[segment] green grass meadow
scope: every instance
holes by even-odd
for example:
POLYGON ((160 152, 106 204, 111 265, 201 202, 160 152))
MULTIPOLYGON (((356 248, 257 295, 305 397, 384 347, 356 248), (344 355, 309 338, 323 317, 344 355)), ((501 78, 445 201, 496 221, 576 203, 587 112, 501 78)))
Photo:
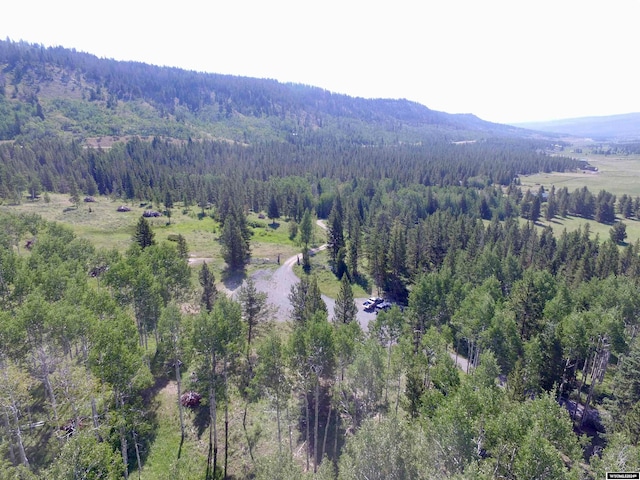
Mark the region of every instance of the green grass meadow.
POLYGON ((574 157, 587 160, 590 164, 598 168, 598 172, 583 172, 585 171, 541 173, 520 177, 524 192, 528 188, 537 190, 541 184, 548 190, 553 185, 557 188, 567 187, 570 192, 585 186, 595 195, 601 190, 605 190, 619 196, 625 193, 634 197, 640 196, 640 155, 616 156, 595 155, 587 152, 579 154, 570 154, 574 157))
POLYGON ((177 393, 175 389, 175 382, 171 382, 155 396, 155 411, 158 421, 158 427, 155 440, 150 449, 142 471, 134 471, 130 473, 130 478, 136 478, 152 480, 186 480, 199 477, 206 469, 207 449, 207 432, 199 440, 193 421, 193 414, 190 409, 185 409, 186 434, 184 443, 181 445, 180 425, 177 404, 177 393))
MULTIPOLYGON (((584 229, 586 225, 589 225, 589 229, 591 233, 591 239, 598 235, 601 241, 609 239, 612 226, 600 223, 593 220, 589 220, 579 217, 570 216, 566 218, 556 218, 549 222, 542 219, 536 225, 541 229, 549 225, 552 229, 555 237, 558 238, 564 231, 571 232, 580 228, 584 229)), ((627 238, 625 243, 633 243, 640 238, 640 222, 632 219, 624 219, 623 222, 626 226, 627 238)), ((526 220, 521 221, 526 222, 526 220)))
MULTIPOLYGON (((592 194, 597 195, 602 189, 614 194, 618 197, 625 194, 635 197, 640 195, 640 155, 618 156, 613 155, 607 156, 591 153, 585 149, 583 153, 570 155, 581 159, 585 159, 592 165, 598 167, 598 172, 563 172, 541 173, 520 177, 523 191, 530 189, 536 192, 541 185, 548 191, 553 185, 557 189, 565 187, 571 192, 586 186, 592 194)), ((606 225, 579 217, 554 218, 550 223, 541 218, 539 225, 543 226, 548 225, 552 228, 556 237, 560 235, 565 229, 570 232, 588 224, 593 237, 597 234, 602 241, 608 239, 611 225, 606 225)), ((640 238, 640 222, 633 219, 625 219, 617 218, 625 223, 627 235, 627 243, 633 243, 640 238)))
MULTIPOLYGON (((71 228, 78 237, 87 239, 98 249, 115 249, 121 252, 126 251, 131 244, 136 224, 144 210, 152 208, 149 204, 129 203, 101 196, 95 197, 95 202, 80 202, 77 208, 71 203, 68 195, 50 193, 48 203, 42 196, 33 202, 25 196, 21 204, 0 204, 0 209, 15 213, 25 213, 41 215, 45 220, 58 222, 71 228), (131 210, 127 212, 117 212, 119 205, 127 205, 131 210)), ((155 234, 156 241, 167 241, 170 236, 181 234, 186 239, 190 255, 194 260, 206 259, 219 273, 225 266, 221 257, 219 241, 219 224, 209 216, 210 211, 205 211, 205 216, 197 206, 186 210, 181 207, 177 207, 172 210, 171 219, 165 216, 148 219, 155 234)), ((267 219, 259 219, 257 214, 251 213, 248 218, 252 233, 251 245, 252 257, 256 263, 248 268, 268 263, 276 264, 278 256, 283 260, 300 252, 300 248, 289 237, 289 222, 281 219, 273 223, 267 219)))
MULTIPOLYGON (((38 214, 46 220, 58 222, 71 228, 78 237, 85 238, 98 248, 116 249, 122 251, 126 250, 131 243, 136 224, 145 210, 152 207, 137 204, 125 203, 119 200, 114 201, 107 197, 95 197, 97 201, 89 203, 81 202, 77 208, 72 205, 68 195, 56 194, 48 194, 50 201, 46 202, 42 197, 34 201, 25 198, 20 205, 3 204, 0 208, 10 212, 38 214), (119 205, 125 205, 132 209, 128 212, 117 212, 119 205)), ((185 215, 177 209, 173 209, 170 223, 168 217, 148 218, 158 241, 167 240, 170 234, 183 234, 187 240, 191 253, 195 256, 211 255, 215 250, 212 246, 217 237, 215 231, 217 224, 208 216, 198 220, 197 211, 193 209, 185 215)))

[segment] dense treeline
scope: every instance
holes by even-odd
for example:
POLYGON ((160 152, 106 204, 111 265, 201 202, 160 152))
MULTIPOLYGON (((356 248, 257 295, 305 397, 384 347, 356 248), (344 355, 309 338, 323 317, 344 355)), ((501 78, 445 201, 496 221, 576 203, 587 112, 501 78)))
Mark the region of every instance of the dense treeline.
POLYGON ((365 184, 365 191, 375 191, 381 181, 390 181, 392 190, 401 185, 421 184, 427 186, 471 186, 482 187, 495 184, 510 185, 518 175, 542 171, 562 171, 576 167, 575 161, 567 158, 549 156, 539 152, 540 144, 521 141, 489 140, 472 144, 458 145, 442 142, 421 146, 376 147, 366 148, 349 143, 318 144, 314 142, 297 144, 271 143, 242 146, 226 142, 192 141, 177 144, 157 139, 151 142, 136 140, 118 144, 109 149, 86 149, 74 142, 69 143, 55 139, 0 145, 0 195, 5 198, 27 189, 33 183, 39 190, 68 193, 74 184, 84 194, 113 195, 127 199, 143 199, 164 198, 168 191, 174 198, 192 205, 201 201, 217 203, 222 186, 230 181, 240 184, 248 206, 265 210, 270 196, 268 184, 271 179, 305 178, 307 184, 316 185, 328 179, 333 183, 351 181, 365 184))
MULTIPOLYGON (((229 438, 214 429, 236 396, 247 406, 264 400, 277 410, 277 457, 253 457, 256 478, 271 478, 275 471, 303 475, 290 455, 293 441, 305 444, 302 464, 322 478, 335 478, 331 460, 337 465, 338 478, 356 478, 375 471, 380 479, 396 473, 404 477, 530 478, 531 470, 557 478, 596 478, 599 472, 621 467, 615 451, 638 452, 635 430, 638 343, 640 245, 629 245, 620 252, 614 243, 591 238, 587 227, 558 237, 512 218, 487 222, 459 209, 462 188, 450 191, 451 205, 442 194, 417 223, 408 214, 411 195, 382 195, 379 209, 367 209, 374 223, 357 233, 357 207, 346 187, 333 203, 330 228, 345 227, 345 236, 331 240, 347 249, 346 267, 334 317, 330 318, 313 275, 305 276, 289 295, 293 308, 290 335, 281 336, 270 325, 265 297, 248 283, 234 302, 215 292, 207 265, 201 268, 202 295, 193 295, 185 247, 156 243, 142 222, 127 253, 98 251, 65 228, 35 218, 4 215, 0 264, 0 302, 2 442, 7 472, 33 472, 44 478, 66 478, 84 470, 109 478, 143 467, 157 423, 146 401, 154 377, 193 372, 180 388, 198 391, 211 428, 209 471, 223 474, 229 467, 229 438), (349 282, 355 236, 364 237, 360 271, 388 286, 408 286, 407 307, 380 313, 364 333, 355 321, 349 282), (609 445, 598 456, 582 450, 573 425, 608 430, 609 445), (200 314, 181 314, 180 302, 200 297, 200 314), (469 360, 468 375, 459 373, 447 349, 469 360), (37 237, 28 256, 18 253, 22 238, 37 237), (563 408, 558 401, 583 403, 583 412, 563 408), (297 423, 299 431, 290 441, 284 433, 297 423), (602 381, 609 375, 606 400, 602 381)), ((253 446, 246 408, 243 422, 227 425, 253 446)), ((621 466, 637 469, 633 452, 621 466)))
POLYGON ((0 366, 3 378, 0 396, 3 413, 2 462, 24 467, 18 478, 29 478, 29 470, 39 472, 43 478, 77 478, 81 467, 67 462, 85 462, 86 468, 102 472, 97 476, 121 475, 131 452, 140 463, 140 449, 148 441, 150 424, 149 412, 140 395, 153 381, 149 367, 149 358, 143 349, 148 347, 148 334, 155 333, 157 342, 159 314, 162 308, 183 297, 189 285, 190 271, 185 257, 181 257, 175 247, 168 245, 150 246, 144 250, 134 246, 124 258, 115 252, 97 253, 88 242, 75 238, 70 230, 34 217, 21 218, 3 215, 2 252, 0 256, 1 309, 0 320, 0 366), (38 236, 28 258, 16 253, 24 235, 38 236), (104 277, 104 287, 92 288, 89 281, 98 273, 106 270, 112 268, 104 277), (47 401, 43 411, 41 394, 47 401), (39 381, 44 390, 36 388, 39 381))

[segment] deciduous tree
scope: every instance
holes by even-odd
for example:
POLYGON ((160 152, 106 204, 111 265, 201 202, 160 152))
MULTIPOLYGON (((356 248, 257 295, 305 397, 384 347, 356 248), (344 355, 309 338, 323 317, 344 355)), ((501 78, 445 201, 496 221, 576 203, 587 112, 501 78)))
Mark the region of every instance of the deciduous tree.
POLYGON ((162 310, 158 327, 161 338, 165 341, 166 351, 169 360, 173 365, 177 389, 177 401, 181 431, 181 442, 183 442, 185 437, 185 426, 183 408, 181 400, 182 390, 182 382, 181 367, 185 359, 185 344, 186 329, 184 324, 184 320, 179 308, 175 304, 171 304, 162 310))
POLYGON ((258 362, 256 366, 255 378, 255 382, 262 390, 268 398, 271 404, 276 410, 277 433, 278 445, 278 451, 281 452, 282 448, 281 419, 281 412, 283 407, 286 403, 291 387, 287 373, 285 352, 285 348, 279 335, 275 332, 271 332, 260 344, 258 348, 258 362))
POLYGON ((218 448, 217 415, 218 403, 220 396, 228 402, 228 387, 227 364, 237 352, 241 351, 244 334, 242 329, 241 310, 240 305, 222 295, 215 303, 212 312, 202 311, 194 321, 191 342, 198 359, 201 373, 199 377, 208 390, 209 415, 210 428, 207 478, 214 478, 218 473, 218 448))

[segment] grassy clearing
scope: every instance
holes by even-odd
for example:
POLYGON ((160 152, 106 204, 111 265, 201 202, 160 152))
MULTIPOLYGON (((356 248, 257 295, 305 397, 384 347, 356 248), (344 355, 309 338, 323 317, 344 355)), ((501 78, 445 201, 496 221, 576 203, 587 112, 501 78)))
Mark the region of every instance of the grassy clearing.
MULTIPOLYGON (((204 426, 198 439, 198 422, 202 422, 202 415, 185 408, 186 437, 179 460, 178 455, 180 448, 180 428, 176 396, 175 382, 170 382, 155 396, 157 417, 159 422, 155 437, 149 448, 149 454, 140 475, 141 480, 185 480, 195 478, 201 478, 206 469, 209 426, 204 426)), ((242 423, 244 403, 237 395, 233 395, 229 413, 229 450, 228 467, 230 478, 248 478, 254 467, 250 459, 248 441, 251 441, 254 458, 261 458, 276 453, 278 449, 276 416, 274 408, 264 399, 250 404, 247 413, 247 433, 243 430, 242 423)), ((283 408, 281 412, 282 453, 289 451, 289 426, 292 434, 292 446, 302 462, 299 433, 296 428, 300 408, 293 402, 289 406, 287 419, 287 409, 283 408)), ((218 462, 222 470, 224 459, 224 411, 221 403, 218 413, 219 453, 218 462)), ((135 479, 138 472, 134 471, 129 474, 135 479)), ((203 407, 205 417, 208 407, 203 407)))
MULTIPOLYGON (((115 248, 123 252, 130 246, 135 226, 143 212, 150 207, 138 204, 128 204, 130 212, 118 212, 117 208, 125 203, 119 200, 114 201, 107 197, 96 197, 96 202, 88 203, 81 202, 77 209, 72 205, 67 195, 57 194, 49 194, 50 202, 46 203, 42 197, 35 201, 26 200, 19 205, 1 205, 0 208, 15 213, 27 213, 41 215, 45 220, 58 222, 71 228, 78 237, 85 238, 98 248, 115 248)), ((183 234, 187 240, 191 253, 198 256, 212 256, 219 252, 216 233, 217 225, 210 217, 199 218, 193 211, 183 215, 180 210, 175 209, 169 223, 167 217, 150 218, 149 221, 152 226, 158 241, 166 240, 171 234, 183 234)))
MULTIPOLYGON (((316 276, 321 293, 333 299, 337 298, 340 287, 340 282, 333 273, 329 265, 329 257, 327 251, 324 250, 311 257, 311 264, 312 268, 311 273, 316 276)), ((353 294, 354 298, 360 298, 367 297, 372 293, 365 291, 359 284, 352 284, 353 294)), ((302 266, 294 265, 294 271, 298 277, 302 277, 304 273, 302 266)))
MULTIPOLYGON (((542 220, 538 223, 540 230, 547 225, 551 227, 556 238, 560 236, 564 230, 571 232, 588 225, 593 239, 597 234, 601 242, 609 239, 612 226, 600 223, 593 220, 589 220, 579 217, 568 217, 566 218, 557 218, 549 222, 542 220)), ((640 240, 640 221, 629 219, 624 219, 623 223, 627 226, 626 230, 627 234, 627 243, 635 243, 636 240, 640 240)))
MULTIPOLYGON (((180 452, 181 437, 176 395, 176 382, 169 382, 158 394, 155 398, 157 405, 157 417, 159 424, 154 441, 150 447, 149 453, 139 478, 153 480, 159 479, 174 480, 190 479, 201 477, 206 468, 207 452, 207 444, 197 438, 196 430, 193 426, 193 413, 185 408, 186 437, 180 452)), ((137 476, 137 472, 133 472, 129 475, 137 476)))
POLYGON ((255 239, 263 243, 271 243, 284 245, 292 242, 289 238, 289 227, 290 221, 281 219, 274 221, 267 219, 261 219, 256 213, 251 213, 246 217, 249 224, 253 229, 255 239))
POLYGON ((585 186, 595 195, 601 190, 605 190, 619 196, 625 193, 634 197, 640 195, 640 155, 618 156, 607 156, 587 153, 574 155, 588 160, 590 164, 598 167, 598 172, 565 172, 541 173, 520 177, 524 191, 528 188, 537 189, 541 185, 548 189, 553 185, 557 188, 567 187, 570 192, 585 186))
MULTIPOLYGON (((586 159, 591 164, 598 167, 598 172, 566 172, 540 173, 521 177, 522 188, 536 190, 541 186, 548 190, 554 185, 556 189, 566 187, 571 192, 585 186, 596 196, 600 190, 605 190, 619 196, 626 194, 633 197, 640 196, 640 155, 618 156, 611 156, 597 155, 586 151, 580 154, 571 154, 586 159)), ((541 225, 549 225, 553 230, 556 237, 560 235, 563 230, 573 231, 588 224, 593 236, 598 235, 602 241, 608 239, 611 226, 578 217, 570 217, 566 218, 557 218, 550 222, 541 221, 541 225)), ((619 218, 627 227, 627 243, 633 243, 640 238, 640 223, 636 220, 619 218)))
POLYGON ((300 247, 296 245, 295 241, 289 240, 289 221, 280 220, 273 222, 267 219, 260 219, 256 213, 251 213, 247 216, 247 220, 253 232, 251 243, 252 258, 257 265, 270 263, 277 264, 278 256, 281 262, 290 257, 300 252, 300 247))
MULTIPOLYGON (((81 202, 77 209, 71 203, 68 195, 56 194, 48 194, 50 201, 46 203, 42 197, 34 201, 26 199, 19 205, 1 204, 0 209, 16 213, 38 214, 46 220, 58 222, 71 228, 78 237, 87 239, 98 249, 115 249, 121 252, 126 251, 131 244, 136 224, 144 211, 151 207, 144 203, 128 203, 129 212, 118 212, 117 208, 124 203, 120 200, 113 200, 108 197, 96 197, 96 202, 87 203, 81 202)), ((195 259, 205 259, 214 269, 219 279, 225 266, 221 256, 219 240, 220 225, 208 215, 202 215, 199 209, 186 210, 177 206, 172 212, 171 218, 161 217, 148 219, 159 242, 166 241, 172 236, 180 234, 185 237, 191 257, 195 259)), ((288 222, 280 221, 273 226, 269 220, 260 220, 256 214, 249 214, 248 219, 252 232, 251 248, 254 264, 250 268, 258 268, 265 263, 277 264, 277 258, 285 259, 300 252, 299 246, 289 239, 288 222)))

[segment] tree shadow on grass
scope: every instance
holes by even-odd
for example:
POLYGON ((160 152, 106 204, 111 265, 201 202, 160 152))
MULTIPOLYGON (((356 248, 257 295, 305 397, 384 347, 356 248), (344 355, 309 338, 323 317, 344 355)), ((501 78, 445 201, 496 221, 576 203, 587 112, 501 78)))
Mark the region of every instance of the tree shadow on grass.
MULTIPOLYGON (((141 392, 140 399, 143 405, 137 406, 131 406, 139 412, 136 421, 139 430, 136 439, 138 443, 142 468, 146 464, 151 448, 157 437, 159 426, 159 414, 160 402, 158 399, 159 392, 167 386, 170 380, 167 375, 158 375, 151 386, 141 392)), ((128 460, 131 472, 135 471, 138 467, 134 449, 132 448, 128 455, 128 460)), ((157 354, 152 362, 152 369, 154 369, 153 363, 157 360, 157 354)))
POLYGON ((362 275, 356 275, 354 279, 353 277, 353 282, 358 285, 366 292, 371 292, 371 285, 370 280, 362 275))
POLYGON ((221 276, 221 280, 227 290, 234 292, 241 286, 244 281, 246 277, 246 271, 235 271, 227 269, 223 271, 221 276))
POLYGON ((210 419, 209 406, 201 404, 193 409, 194 416, 193 423, 196 428, 198 439, 202 436, 209 427, 210 423, 210 419))

